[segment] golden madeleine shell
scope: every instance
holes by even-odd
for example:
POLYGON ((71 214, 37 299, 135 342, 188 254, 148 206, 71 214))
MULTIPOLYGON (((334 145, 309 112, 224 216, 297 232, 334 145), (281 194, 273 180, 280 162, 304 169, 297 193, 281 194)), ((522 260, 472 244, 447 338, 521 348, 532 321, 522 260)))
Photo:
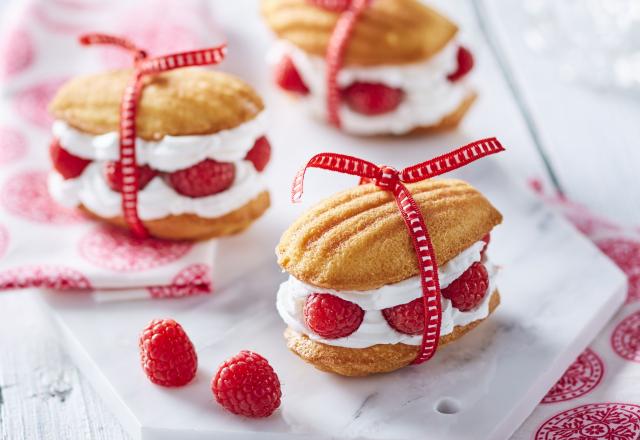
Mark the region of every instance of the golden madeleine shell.
MULTIPOLYGON (((146 140, 158 140, 167 135, 204 135, 235 127, 254 118, 264 107, 262 100, 251 87, 241 80, 228 74, 197 68, 185 68, 143 78, 144 87, 138 108, 137 122, 137 136, 146 140)), ((119 70, 103 73, 78 77, 67 82, 59 91, 50 105, 50 111, 57 119, 62 120, 78 130, 95 135, 118 131, 120 116, 120 104, 125 88, 132 79, 132 70, 119 70)))
MULTIPOLYGON (((169 240, 182 240, 197 241, 237 234, 245 230, 262 215, 270 206, 270 196, 267 191, 263 191, 244 205, 220 217, 210 218, 200 217, 194 214, 171 215, 163 218, 143 221, 145 227, 151 236, 169 240)), ((102 217, 81 204, 80 210, 88 216, 122 228, 129 228, 123 216, 108 218, 102 217)))
MULTIPOLYGON (((456 34, 458 30, 457 26, 441 14, 417 0, 375 0, 359 19, 346 49, 344 60, 345 65, 369 66, 391 64, 404 64, 424 61, 440 51, 456 34)), ((261 6, 263 18, 278 38, 288 41, 310 54, 324 57, 332 33, 340 15, 313 5, 307 0, 262 0, 261 6)))
MULTIPOLYGON (((373 184, 365 184, 340 192, 314 206, 294 222, 284 233, 276 249, 279 264, 286 271, 301 281, 312 285, 338 290, 371 290, 415 276, 419 273, 418 262, 407 230, 392 194, 378 188, 373 184)), ((407 185, 420 208, 429 231, 439 266, 444 264, 480 239, 502 220, 502 216, 481 193, 464 181, 451 179, 425 181, 407 185)))

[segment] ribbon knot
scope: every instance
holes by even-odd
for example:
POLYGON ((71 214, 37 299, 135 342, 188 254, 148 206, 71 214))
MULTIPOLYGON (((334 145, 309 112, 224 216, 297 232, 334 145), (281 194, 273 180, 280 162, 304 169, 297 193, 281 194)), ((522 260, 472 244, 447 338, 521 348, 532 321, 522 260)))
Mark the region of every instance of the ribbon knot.
POLYGON ((396 186, 400 181, 400 174, 395 168, 387 166, 380 166, 378 176, 374 180, 375 184, 380 188, 386 190, 393 191, 396 186))
POLYGON ((134 58, 134 72, 122 98, 120 109, 119 140, 119 160, 122 172, 122 203, 123 217, 134 235, 143 238, 149 235, 143 223, 138 214, 138 207, 139 173, 136 160, 136 122, 138 103, 140 99, 144 85, 143 80, 144 76, 156 74, 180 68, 216 64, 223 60, 226 53, 226 43, 220 46, 150 58, 145 50, 139 48, 126 38, 100 33, 93 33, 80 36, 78 41, 83 45, 112 45, 130 51, 134 58))
POLYGON ((134 61, 136 65, 136 66, 142 61, 148 58, 148 53, 144 50, 138 49, 134 54, 134 61))
POLYGON ((378 166, 370 162, 351 156, 332 153, 321 153, 314 156, 308 162, 296 175, 293 182, 291 197, 294 203, 301 199, 303 192, 304 176, 308 168, 319 168, 360 177, 360 183, 372 182, 379 188, 392 193, 411 240, 416 256, 422 291, 422 302, 424 314, 422 341, 417 355, 413 363, 419 364, 428 360, 435 354, 439 343, 442 314, 441 297, 436 256, 430 236, 420 208, 404 183, 413 183, 426 180, 464 166, 480 158, 505 150, 496 138, 490 138, 477 141, 430 160, 405 168, 401 172, 390 166, 378 166))

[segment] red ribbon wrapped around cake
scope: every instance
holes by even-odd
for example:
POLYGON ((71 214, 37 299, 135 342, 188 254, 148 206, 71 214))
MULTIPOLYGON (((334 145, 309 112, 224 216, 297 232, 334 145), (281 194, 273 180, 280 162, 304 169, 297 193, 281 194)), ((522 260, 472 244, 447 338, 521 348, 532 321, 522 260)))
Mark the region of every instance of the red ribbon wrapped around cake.
POLYGON ((418 354, 413 363, 420 364, 432 358, 438 347, 442 317, 441 293, 435 251, 421 211, 405 184, 420 182, 446 173, 466 165, 480 158, 505 150, 495 137, 477 141, 435 158, 406 168, 400 171, 387 166, 378 166, 370 162, 355 157, 332 153, 320 153, 311 158, 304 168, 299 171, 293 182, 291 198, 293 202, 299 201, 302 195, 304 178, 307 168, 318 168, 358 176, 362 183, 374 183, 378 188, 392 193, 413 245, 418 263, 422 293, 422 302, 424 321, 422 339, 418 354))
MULTIPOLYGON (((246 83, 223 73, 185 67, 217 64, 224 58, 225 45, 154 57, 125 38, 102 34, 84 34, 80 39, 81 44, 107 44, 133 53, 133 68, 76 78, 66 83, 50 79, 48 71, 35 68, 35 53, 31 52, 26 65, 6 72, 1 86, 5 98, 0 103, 3 118, 0 135, 0 290, 32 287, 79 291, 96 291, 104 299, 177 297, 211 292, 215 243, 205 239, 242 232, 269 207, 269 196, 260 175, 269 160, 270 146, 264 135, 263 103, 246 83), (207 113, 221 107, 218 99, 229 98, 228 88, 239 93, 238 102, 227 103, 227 111, 235 105, 245 110, 240 114, 228 113, 217 118, 207 113), (53 144, 48 131, 52 123, 47 107, 56 93, 50 108, 55 117, 53 144), (198 90, 202 99, 188 99, 198 90), (49 159, 46 146, 51 143, 49 159)), ((79 68, 72 62, 92 56, 78 44, 78 28, 59 34, 51 30, 48 54, 69 61, 60 67, 70 76, 79 68)), ((113 49, 93 52, 110 65, 112 60, 102 57, 113 49)), ((162 19, 152 25, 162 28, 162 19)))
POLYGON ((419 0, 265 0, 261 2, 262 17, 276 38, 270 57, 274 62, 274 79, 276 84, 306 110, 347 133, 359 135, 389 135, 424 134, 456 128, 475 100, 477 95, 469 76, 474 64, 473 55, 458 38, 458 27, 454 22, 419 0))

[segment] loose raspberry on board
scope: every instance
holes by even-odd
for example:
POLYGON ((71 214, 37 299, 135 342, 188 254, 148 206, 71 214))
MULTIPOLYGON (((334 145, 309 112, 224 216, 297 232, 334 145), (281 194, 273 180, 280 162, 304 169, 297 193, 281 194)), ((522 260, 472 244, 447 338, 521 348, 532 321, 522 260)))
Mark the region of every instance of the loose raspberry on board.
POLYGON ((241 352, 222 363, 211 382, 211 388, 217 402, 232 413, 252 418, 261 418, 270 416, 280 405, 282 393, 279 378, 267 360, 259 354, 243 349, 241 352))
POLYGON ((197 369, 197 356, 194 346, 181 325, 172 319, 153 319, 143 331, 139 340, 139 346, 141 358, 141 364, 146 375, 155 384, 168 387, 176 387, 186 385, 195 377, 197 369))

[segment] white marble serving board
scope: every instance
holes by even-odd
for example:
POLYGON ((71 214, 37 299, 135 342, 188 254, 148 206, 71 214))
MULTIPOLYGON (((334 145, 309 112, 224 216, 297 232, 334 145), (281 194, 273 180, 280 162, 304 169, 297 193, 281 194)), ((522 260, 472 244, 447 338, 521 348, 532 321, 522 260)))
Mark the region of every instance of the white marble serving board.
POLYGON ((597 249, 564 221, 507 178, 495 162, 488 162, 464 174, 478 185, 503 213, 506 221, 492 234, 491 257, 504 266, 499 282, 503 303, 494 316, 460 341, 445 347, 427 364, 376 377, 349 379, 319 372, 287 351, 281 335, 284 327, 274 307, 275 291, 284 278, 271 258, 239 276, 232 275, 248 254, 266 254, 251 241, 275 233, 269 221, 262 222, 245 236, 221 241, 218 252, 220 289, 211 297, 125 303, 97 303, 90 296, 45 294, 46 303, 53 309, 69 341, 73 356, 136 439, 202 439, 225 433, 223 438, 284 438, 284 434, 295 435, 315 434, 319 438, 412 439, 416 438, 479 439, 506 439, 528 415, 569 364, 594 337, 625 298, 625 278, 597 249), (243 349, 255 350, 268 358, 278 373, 283 385, 282 407, 272 418, 255 421, 230 415, 214 403, 208 384, 219 362, 243 349), (150 319, 171 316, 183 324, 199 351, 200 367, 196 381, 181 389, 164 389, 147 382, 139 366, 136 336, 150 319), (442 414, 439 410, 459 410, 454 414, 442 414))
POLYGON ((257 248, 261 236, 275 236, 275 215, 257 225, 249 234, 220 242, 218 257, 219 290, 210 297, 173 300, 120 303, 98 303, 89 296, 46 294, 45 301, 53 309, 70 343, 72 355, 135 439, 169 439, 240 438, 245 439, 309 435, 321 438, 413 439, 470 439, 483 440, 507 438, 527 416, 559 376, 604 325, 624 299, 626 279, 592 244, 507 177, 495 162, 487 162, 465 173, 465 177, 475 182, 504 214, 505 223, 492 234, 491 257, 504 266, 499 282, 503 303, 493 316, 465 338, 440 350, 436 358, 426 364, 377 377, 349 379, 319 372, 287 351, 281 334, 284 328, 273 303, 278 284, 283 278, 272 257, 240 275, 243 260, 271 253, 271 249, 257 248), (272 418, 256 421, 233 416, 214 403, 208 384, 220 362, 242 349, 255 350, 268 358, 278 373, 283 385, 283 406, 272 418), (182 389, 164 389, 148 383, 139 366, 136 335, 154 317, 173 317, 183 324, 198 349, 200 366, 196 380, 182 389))
POLYGON ((527 153, 533 151, 522 119, 479 35, 473 33, 472 45, 478 57, 477 82, 483 85, 480 100, 459 131, 425 138, 351 138, 304 117, 292 102, 272 90, 263 60, 269 38, 259 21, 256 11, 243 2, 215 2, 216 14, 222 23, 236 23, 241 16, 243 27, 223 26, 229 41, 229 59, 222 68, 244 77, 261 91, 271 112, 270 138, 275 152, 267 177, 274 201, 271 211, 244 235, 219 241, 216 262, 216 292, 211 297, 119 303, 100 303, 92 296, 43 294, 44 304, 54 313, 69 344, 71 354, 135 440, 194 439, 320 438, 493 440, 506 438, 519 426, 561 374, 605 324, 625 298, 625 278, 620 271, 572 227, 537 201, 507 169, 540 161, 527 153), (291 206, 288 200, 291 178, 300 165, 317 152, 328 150, 357 155, 377 163, 400 167, 416 163, 477 138, 497 135, 511 151, 470 166, 451 175, 467 179, 482 190, 504 215, 505 221, 492 235, 490 254, 503 268, 499 281, 503 304, 493 316, 465 338, 440 350, 435 359, 426 364, 377 377, 349 379, 319 372, 287 351, 282 336, 284 327, 275 310, 275 295, 279 283, 287 277, 276 266, 273 250, 283 229, 311 203, 357 181, 353 178, 316 170, 309 171, 303 206, 291 206), (251 420, 232 415, 214 403, 208 384, 220 362, 242 349, 253 349, 268 358, 280 376, 283 388, 282 408, 267 420, 251 420), (138 363, 137 336, 150 319, 170 316, 182 323, 197 347, 200 365, 196 380, 182 389, 165 389, 148 383, 138 363))

